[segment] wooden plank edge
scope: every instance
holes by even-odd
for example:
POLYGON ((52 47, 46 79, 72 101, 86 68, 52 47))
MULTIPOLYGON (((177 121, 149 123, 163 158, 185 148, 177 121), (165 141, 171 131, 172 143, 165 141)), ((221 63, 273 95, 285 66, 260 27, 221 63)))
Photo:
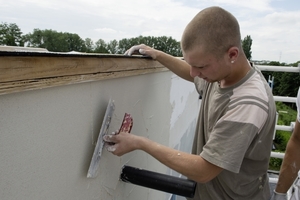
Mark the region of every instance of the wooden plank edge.
POLYGON ((45 78, 49 77, 66 76, 71 76, 75 75, 97 73, 101 72, 122 71, 141 69, 165 67, 156 61, 151 59, 146 59, 136 58, 136 59, 124 57, 117 58, 102 58, 76 57, 72 58, 58 57, 2 57, 0 60, 0 84, 3 82, 18 81, 30 79, 45 78))
POLYGON ((73 84, 90 82, 111 79, 125 77, 137 75, 141 75, 151 73, 168 71, 168 68, 154 68, 150 69, 138 69, 126 71, 104 72, 95 73, 89 74, 76 75, 55 77, 24 80, 0 83, 0 95, 10 94, 12 93, 42 89, 60 86, 73 84))

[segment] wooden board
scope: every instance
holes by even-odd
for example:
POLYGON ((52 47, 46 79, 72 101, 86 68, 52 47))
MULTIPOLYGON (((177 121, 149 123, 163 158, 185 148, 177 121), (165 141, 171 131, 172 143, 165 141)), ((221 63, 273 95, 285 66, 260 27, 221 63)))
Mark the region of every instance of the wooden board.
POLYGON ((130 76, 151 73, 169 70, 156 61, 148 58, 137 56, 133 56, 93 54, 73 54, 59 53, 15 52, 0 52, 0 95, 5 94, 22 91, 46 88, 51 87, 70 84, 109 79, 130 76))

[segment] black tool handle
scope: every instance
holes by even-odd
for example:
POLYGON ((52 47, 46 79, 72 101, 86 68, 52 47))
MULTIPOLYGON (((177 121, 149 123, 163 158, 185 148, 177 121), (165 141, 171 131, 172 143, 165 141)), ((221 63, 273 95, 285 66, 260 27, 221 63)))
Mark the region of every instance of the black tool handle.
POLYGON ((178 195, 192 198, 193 197, 194 197, 196 186, 196 182, 190 180, 172 176, 158 173, 141 169, 140 169, 125 165, 122 170, 120 178, 123 182, 126 182, 149 188, 158 190, 178 195))

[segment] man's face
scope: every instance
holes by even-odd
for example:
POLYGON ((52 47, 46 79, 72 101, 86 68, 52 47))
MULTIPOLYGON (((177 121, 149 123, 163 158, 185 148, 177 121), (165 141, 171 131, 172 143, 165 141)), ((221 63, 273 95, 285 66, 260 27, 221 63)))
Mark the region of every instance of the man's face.
POLYGON ((213 82, 220 81, 228 76, 229 72, 229 68, 225 65, 225 63, 222 58, 218 58, 212 54, 206 53, 199 48, 194 48, 196 49, 186 52, 184 52, 183 55, 186 62, 191 65, 190 74, 193 77, 199 77, 207 81, 208 82, 213 82))

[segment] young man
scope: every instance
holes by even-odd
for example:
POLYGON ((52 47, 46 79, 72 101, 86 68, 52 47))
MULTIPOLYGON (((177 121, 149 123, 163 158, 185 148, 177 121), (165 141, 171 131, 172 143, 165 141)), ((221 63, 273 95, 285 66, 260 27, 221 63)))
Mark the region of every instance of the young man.
POLYGON ((134 46, 125 53, 129 55, 136 51, 142 54, 150 56, 164 65, 179 76, 189 81, 194 82, 197 90, 203 96, 193 145, 192 154, 181 152, 159 144, 146 138, 131 134, 121 133, 117 135, 105 136, 104 141, 116 143, 112 146, 108 146, 108 150, 119 156, 134 150, 142 150, 151 155, 165 165, 193 180, 198 182, 194 199, 208 200, 241 199, 269 199, 270 195, 267 172, 275 124, 275 105, 271 91, 262 74, 249 63, 242 49, 239 25, 234 16, 220 7, 209 7, 198 13, 186 27, 182 36, 181 45, 185 62, 162 52, 143 45, 134 46))
POLYGON ((299 200, 300 198, 300 171, 299 173, 300 167, 300 88, 299 88, 297 96, 296 107, 297 105, 297 117, 292 135, 287 145, 285 156, 283 162, 281 166, 280 173, 278 181, 276 188, 272 197, 272 200, 286 200, 287 198, 287 192, 292 185, 296 178, 298 173, 298 177, 297 180, 293 186, 294 190, 290 199, 291 200, 299 200))

